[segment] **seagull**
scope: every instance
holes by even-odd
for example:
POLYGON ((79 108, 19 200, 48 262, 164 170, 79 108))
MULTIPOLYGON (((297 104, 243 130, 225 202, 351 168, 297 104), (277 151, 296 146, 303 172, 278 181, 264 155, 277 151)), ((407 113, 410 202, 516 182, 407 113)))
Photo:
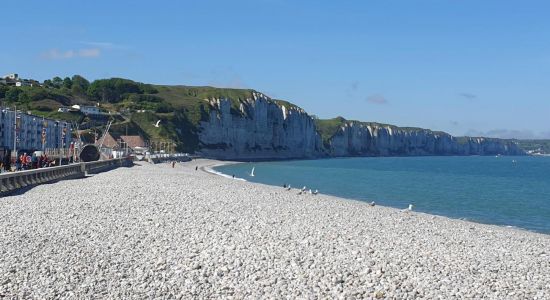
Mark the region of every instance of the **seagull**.
POLYGON ((153 126, 157 127, 158 128, 161 121, 162 120, 158 120, 155 125, 154 123, 153 126))
POLYGON ((313 193, 313 195, 317 195, 318 194, 318 190, 316 189, 313 193))
POLYGON ((369 203, 369 207, 370 206, 374 207, 375 206, 375 202, 373 201, 369 203))
POLYGON ((313 194, 312 190, 310 188, 309 190, 309 194, 313 194))
POLYGON ((408 208, 404 209, 403 212, 408 212, 412 211, 414 206, 413 204, 409 204, 408 208))
POLYGON ((291 186, 290 183, 286 189, 289 191, 291 190, 291 186))
POLYGON ((307 191, 306 190, 306 186, 303 186, 302 191, 303 192, 307 191))

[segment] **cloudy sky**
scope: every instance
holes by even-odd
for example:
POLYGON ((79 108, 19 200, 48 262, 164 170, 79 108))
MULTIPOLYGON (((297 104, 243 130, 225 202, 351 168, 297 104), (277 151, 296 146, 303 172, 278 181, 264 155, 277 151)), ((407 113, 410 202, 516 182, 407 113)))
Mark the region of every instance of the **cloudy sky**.
POLYGON ((283 0, 209 1, 132 1, 29 1, 3 3, 0 24, 4 30, 0 51, 0 73, 18 72, 22 77, 42 80, 56 76, 82 75, 88 78, 123 77, 145 82, 164 84, 206 85, 257 89, 273 97, 291 101, 322 118, 341 116, 352 119, 443 130, 455 135, 463 134, 526 138, 550 138, 550 5, 547 1, 447 1, 443 0, 393 1, 289 1, 283 0))

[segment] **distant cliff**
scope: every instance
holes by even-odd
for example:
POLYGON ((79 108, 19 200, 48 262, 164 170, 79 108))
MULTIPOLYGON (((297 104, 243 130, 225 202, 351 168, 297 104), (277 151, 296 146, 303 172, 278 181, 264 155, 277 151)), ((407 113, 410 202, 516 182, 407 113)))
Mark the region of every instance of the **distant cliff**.
POLYGON ((340 117, 329 120, 317 120, 318 127, 323 131, 324 144, 330 156, 410 156, 433 155, 524 155, 525 153, 514 141, 479 137, 455 137, 443 132, 438 132, 420 128, 403 128, 391 125, 353 121, 349 121, 340 117))
POLYGON ((237 102, 222 98, 210 100, 210 111, 207 119, 200 122, 199 139, 200 152, 205 156, 226 159, 312 158, 322 156, 323 152, 321 137, 316 129, 314 121, 305 111, 289 103, 282 101, 273 100, 260 93, 253 92, 251 97, 237 102))
POLYGON ((71 78, 46 80, 43 86, 20 87, 0 85, 0 102, 29 111, 38 116, 74 122, 81 128, 90 128, 85 132, 80 132, 80 136, 88 136, 92 141, 95 132, 104 130, 107 122, 111 120, 110 133, 115 136, 128 135, 140 135, 155 145, 175 145, 178 152, 198 152, 206 156, 223 159, 271 159, 308 158, 340 156, 477 155, 521 155, 526 150, 533 154, 544 154, 550 152, 550 144, 546 141, 516 141, 486 138, 454 137, 446 133, 417 128, 399 127, 382 124, 346 120, 342 117, 324 120, 314 119, 302 109, 286 101, 274 100, 252 89, 153 85, 120 78, 98 79, 91 83, 77 74, 71 78), (99 105, 103 111, 118 112, 110 117, 58 112, 59 107, 76 105, 99 105))
POLYGON ((258 92, 252 92, 251 97, 237 101, 225 98, 214 98, 209 100, 209 113, 207 118, 201 121, 198 136, 200 153, 206 156, 224 159, 271 159, 358 156, 414 156, 437 155, 524 155, 525 153, 514 141, 479 137, 455 137, 443 132, 438 132, 420 128, 400 127, 383 124, 347 120, 341 117, 327 120, 315 120, 300 108, 287 102, 274 100, 258 92))

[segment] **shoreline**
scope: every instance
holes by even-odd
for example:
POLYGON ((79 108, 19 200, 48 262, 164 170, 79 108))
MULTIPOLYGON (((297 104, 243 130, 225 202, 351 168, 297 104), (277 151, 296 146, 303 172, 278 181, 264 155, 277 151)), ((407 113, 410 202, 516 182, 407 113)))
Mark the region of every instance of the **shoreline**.
MULTIPOLYGON (((423 214, 429 216, 433 216, 447 219, 453 221, 458 221, 481 225, 492 226, 508 230, 512 230, 537 234, 541 234, 550 237, 550 232, 546 233, 527 229, 511 225, 503 225, 473 221, 466 218, 454 218, 443 215, 434 214, 426 212, 415 211, 413 210, 414 213, 423 214)), ((232 178, 232 176, 215 170, 213 168, 226 165, 248 163, 250 162, 230 161, 224 161, 212 159, 206 159, 215 163, 211 165, 205 166, 202 170, 207 173, 229 179, 239 180, 259 185, 280 188, 280 186, 267 184, 256 182, 252 182, 242 178, 232 178)), ((365 204, 369 203, 364 200, 342 197, 334 195, 319 193, 318 195, 335 198, 344 201, 354 201, 365 204)), ((391 209, 398 211, 402 211, 404 209, 376 204, 376 206, 391 209)), ((300 191, 296 187, 291 190, 300 191)), ((376 203, 376 198, 372 200, 376 203)))
POLYGON ((168 296, 172 298, 325 298, 472 299, 549 299, 550 289, 550 236, 535 233, 380 206, 371 207, 365 202, 325 195, 297 195, 297 190, 287 191, 279 187, 215 176, 203 169, 221 162, 210 160, 194 160, 173 166, 169 163, 150 164, 142 162, 131 168, 121 168, 84 178, 38 186, 21 195, 5 197, 0 200, 0 271, 0 295, 10 298, 152 298, 168 296))

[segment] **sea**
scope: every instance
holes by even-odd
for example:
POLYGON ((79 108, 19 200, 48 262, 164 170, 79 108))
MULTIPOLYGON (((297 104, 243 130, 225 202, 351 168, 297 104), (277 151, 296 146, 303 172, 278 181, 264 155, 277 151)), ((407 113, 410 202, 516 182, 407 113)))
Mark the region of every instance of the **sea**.
POLYGON ((475 222, 520 228, 531 231, 550 234, 550 157, 514 156, 448 156, 443 157, 383 157, 337 158, 313 160, 297 160, 232 164, 216 167, 215 171, 244 180, 276 186, 290 185, 295 188, 306 187, 320 193, 369 202, 374 201, 378 205, 405 209, 410 204, 414 204, 414 210, 422 212, 475 222), (254 168, 254 176, 250 175, 254 168))

